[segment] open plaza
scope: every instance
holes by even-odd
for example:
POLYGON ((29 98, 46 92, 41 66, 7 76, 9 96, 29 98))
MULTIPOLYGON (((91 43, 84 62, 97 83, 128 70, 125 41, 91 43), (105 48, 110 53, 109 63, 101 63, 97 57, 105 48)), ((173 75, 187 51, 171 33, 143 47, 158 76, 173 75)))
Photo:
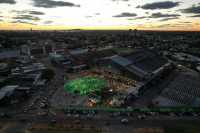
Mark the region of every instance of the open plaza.
POLYGON ((118 77, 115 75, 111 75, 107 72, 105 72, 95 69, 91 69, 84 71, 74 74, 68 74, 69 78, 64 80, 58 87, 56 91, 54 93, 49 100, 51 104, 52 108, 54 106, 76 106, 74 107, 81 106, 95 106, 99 107, 110 106, 109 102, 110 103, 113 99, 113 96, 124 90, 130 86, 128 83, 133 81, 123 77, 118 77))

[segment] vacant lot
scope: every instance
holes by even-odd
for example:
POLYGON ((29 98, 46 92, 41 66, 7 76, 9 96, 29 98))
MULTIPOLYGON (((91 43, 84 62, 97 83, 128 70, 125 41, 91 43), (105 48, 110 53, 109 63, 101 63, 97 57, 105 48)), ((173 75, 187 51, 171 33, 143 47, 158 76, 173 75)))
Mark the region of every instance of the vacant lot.
POLYGON ((0 121, 0 130, 4 127, 4 123, 1 123, 0 121))
POLYGON ((165 133, 162 127, 152 127, 146 126, 144 127, 135 127, 132 129, 132 133, 165 133))
POLYGON ((135 127, 132 129, 132 133, 200 133, 200 127, 197 128, 193 127, 152 127, 146 126, 144 127, 135 127))
POLYGON ((101 129, 101 132, 105 132, 105 129, 103 127, 97 126, 89 126, 91 125, 84 126, 86 125, 73 124, 69 125, 71 124, 57 124, 51 123, 53 124, 34 124, 30 126, 27 130, 32 131, 70 131, 85 132, 99 132, 101 129))

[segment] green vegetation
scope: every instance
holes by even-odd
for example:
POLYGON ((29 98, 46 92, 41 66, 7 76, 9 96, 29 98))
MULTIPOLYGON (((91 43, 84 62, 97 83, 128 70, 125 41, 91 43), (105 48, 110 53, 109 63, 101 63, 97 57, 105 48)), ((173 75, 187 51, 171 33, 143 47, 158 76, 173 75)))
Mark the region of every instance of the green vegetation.
POLYGON ((200 133, 200 127, 196 128, 198 127, 162 127, 165 133, 200 133))
POLYGON ((48 81, 52 79, 54 76, 54 71, 51 69, 44 69, 41 76, 42 79, 47 79, 48 81))

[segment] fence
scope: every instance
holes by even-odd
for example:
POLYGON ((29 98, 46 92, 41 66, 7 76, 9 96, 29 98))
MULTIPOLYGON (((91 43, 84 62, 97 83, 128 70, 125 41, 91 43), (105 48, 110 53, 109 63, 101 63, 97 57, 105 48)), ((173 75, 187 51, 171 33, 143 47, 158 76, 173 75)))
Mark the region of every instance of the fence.
POLYGON ((61 109, 68 110, 89 110, 104 111, 124 111, 122 110, 130 111, 134 111, 134 109, 124 109, 110 108, 105 108, 99 107, 101 108, 95 107, 61 107, 63 106, 58 107, 54 106, 53 108, 56 110, 63 110, 61 109))
POLYGON ((152 112, 156 111, 165 112, 169 112, 167 111, 172 112, 200 112, 200 109, 192 109, 178 108, 143 108, 145 109, 140 109, 141 112, 152 111, 152 112))

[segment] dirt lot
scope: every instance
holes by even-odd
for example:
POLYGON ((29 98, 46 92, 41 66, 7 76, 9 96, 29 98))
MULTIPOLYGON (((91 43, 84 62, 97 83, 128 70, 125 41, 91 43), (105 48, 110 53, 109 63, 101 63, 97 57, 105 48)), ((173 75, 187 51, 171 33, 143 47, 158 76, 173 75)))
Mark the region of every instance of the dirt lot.
POLYGON ((135 127, 132 129, 132 133, 164 133, 164 131, 162 127, 150 127, 147 126, 143 127, 135 127))
POLYGON ((0 121, 0 130, 4 127, 4 123, 1 123, 0 121))
MULTIPOLYGON (((53 124, 34 124, 30 126, 27 130, 32 131, 70 131, 85 132, 98 132, 100 131, 100 127, 98 126, 93 126, 89 125, 85 126, 76 124, 71 125, 67 124, 57 124, 51 123, 53 124)), ((101 128, 101 132, 105 132, 105 130, 102 126, 101 128)))

